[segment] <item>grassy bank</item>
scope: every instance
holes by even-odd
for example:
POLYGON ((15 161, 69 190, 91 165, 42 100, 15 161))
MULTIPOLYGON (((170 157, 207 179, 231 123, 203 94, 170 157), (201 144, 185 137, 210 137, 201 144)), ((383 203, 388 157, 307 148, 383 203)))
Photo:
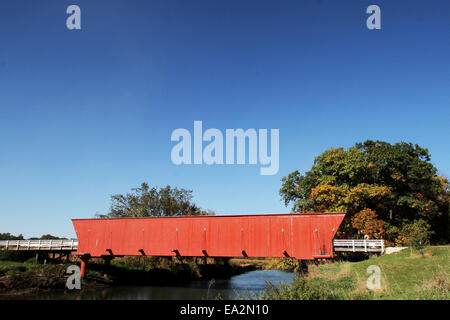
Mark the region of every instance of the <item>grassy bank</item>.
POLYGON ((423 256, 416 252, 412 252, 408 249, 395 254, 369 258, 363 261, 355 262, 338 262, 319 265, 309 264, 307 273, 299 276, 289 285, 282 285, 280 289, 270 285, 260 298, 265 299, 297 299, 301 300, 318 299, 450 299, 450 246, 435 246, 426 248, 423 256), (369 276, 366 269, 373 264, 381 269, 381 289, 373 291, 367 289, 366 282, 369 276))

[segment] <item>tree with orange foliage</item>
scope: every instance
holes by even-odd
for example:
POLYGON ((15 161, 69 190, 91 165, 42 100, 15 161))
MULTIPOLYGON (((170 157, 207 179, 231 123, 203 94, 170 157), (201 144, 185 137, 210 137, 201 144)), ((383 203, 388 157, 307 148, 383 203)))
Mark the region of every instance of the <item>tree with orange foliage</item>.
POLYGON ((366 208, 359 212, 354 215, 351 219, 353 228, 357 230, 360 235, 366 235, 370 237, 368 238, 375 239, 383 239, 385 236, 384 222, 378 219, 376 212, 370 209, 366 208))

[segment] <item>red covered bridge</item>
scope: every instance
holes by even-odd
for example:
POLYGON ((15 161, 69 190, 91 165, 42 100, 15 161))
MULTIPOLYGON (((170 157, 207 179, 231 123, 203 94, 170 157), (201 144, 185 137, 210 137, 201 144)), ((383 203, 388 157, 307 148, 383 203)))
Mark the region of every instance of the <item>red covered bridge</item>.
POLYGON ((281 214, 209 216, 129 218, 93 219, 72 219, 78 240, 78 246, 76 254, 80 256, 82 260, 81 272, 84 276, 86 262, 93 257, 101 257, 107 261, 114 257, 132 255, 155 256, 175 256, 240 257, 293 257, 300 260, 310 260, 333 257, 333 238, 344 218, 345 213, 304 213, 300 214, 281 214))

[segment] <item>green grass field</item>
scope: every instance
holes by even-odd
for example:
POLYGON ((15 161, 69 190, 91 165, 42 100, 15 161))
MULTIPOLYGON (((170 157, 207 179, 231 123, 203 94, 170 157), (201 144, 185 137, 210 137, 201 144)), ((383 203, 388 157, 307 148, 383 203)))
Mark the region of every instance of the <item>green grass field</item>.
POLYGON ((19 273, 27 271, 43 272, 47 271, 52 272, 58 269, 65 270, 64 268, 58 265, 46 264, 48 265, 38 264, 32 261, 26 262, 13 261, 5 260, 0 260, 0 276, 19 273))
POLYGON ((307 274, 296 278, 291 285, 284 285, 279 289, 272 286, 262 295, 262 299, 395 299, 450 299, 450 246, 434 246, 425 248, 423 256, 416 252, 411 252, 409 248, 394 254, 375 257, 359 262, 339 262, 320 265, 309 265, 307 274), (372 265, 378 266, 381 271, 381 288, 377 290, 369 290, 366 285, 367 279, 371 275, 367 273, 367 268, 372 265))

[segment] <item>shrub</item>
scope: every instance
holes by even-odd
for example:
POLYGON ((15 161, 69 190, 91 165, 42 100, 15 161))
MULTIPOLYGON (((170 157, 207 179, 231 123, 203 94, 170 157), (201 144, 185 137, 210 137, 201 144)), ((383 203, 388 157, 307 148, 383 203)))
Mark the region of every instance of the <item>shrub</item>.
POLYGON ((264 291, 261 297, 262 299, 277 300, 318 300, 341 299, 346 298, 346 294, 355 287, 355 280, 350 277, 344 277, 334 280, 329 280, 319 277, 310 279, 306 279, 300 276, 293 280, 290 286, 283 284, 279 288, 268 282, 268 289, 264 291))
POLYGON ((430 230, 430 226, 425 221, 421 220, 417 220, 412 223, 405 224, 402 229, 401 233, 406 239, 406 243, 414 249, 419 250, 423 256, 423 249, 429 242, 432 233, 430 230))
POLYGON ((265 264, 264 268, 267 269, 286 271, 299 273, 305 270, 305 266, 303 262, 294 258, 273 258, 275 259, 270 259, 266 265, 265 264))

